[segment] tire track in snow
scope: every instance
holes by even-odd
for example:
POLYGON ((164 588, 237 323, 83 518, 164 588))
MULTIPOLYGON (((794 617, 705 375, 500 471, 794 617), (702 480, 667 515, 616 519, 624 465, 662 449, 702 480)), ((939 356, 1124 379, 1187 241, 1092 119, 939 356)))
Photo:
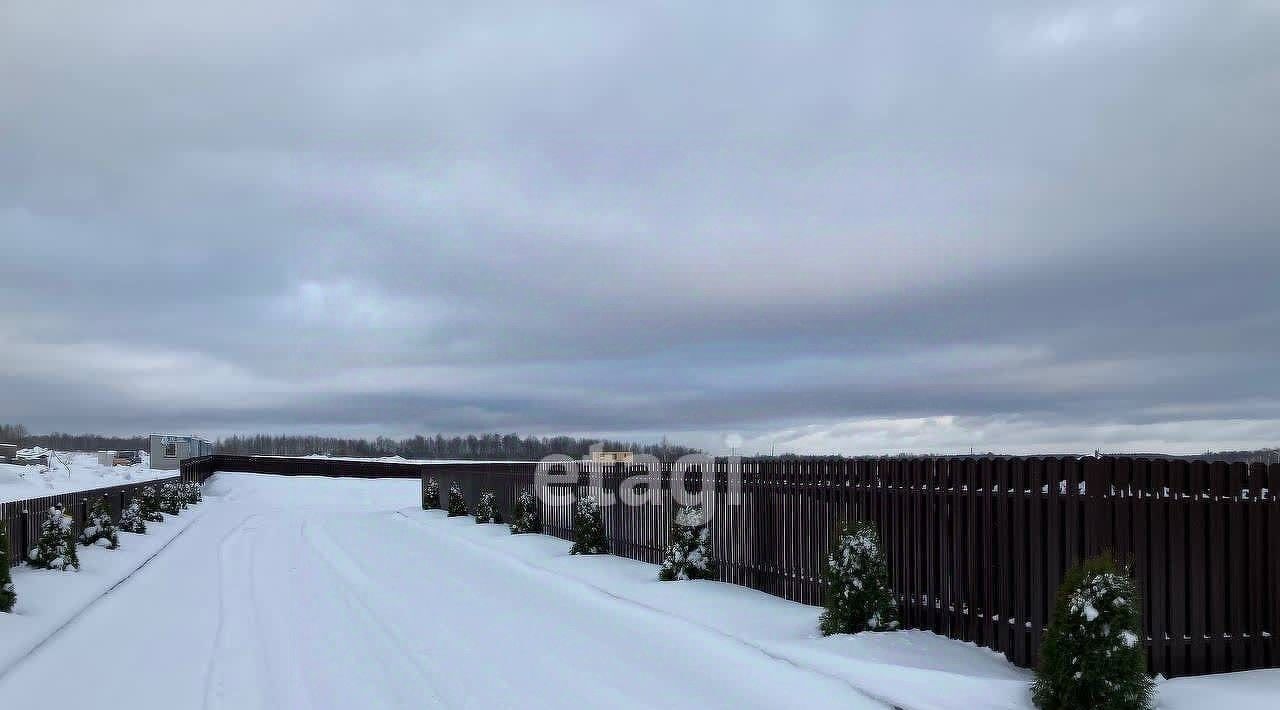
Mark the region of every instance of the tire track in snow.
MULTIPOLYGON (((362 602, 368 596, 380 599, 383 608, 404 618, 423 618, 421 609, 406 607, 401 601, 408 593, 421 600, 412 588, 392 593, 363 567, 360 560, 342 552, 336 540, 322 530, 312 527, 325 540, 317 542, 318 548, 332 554, 331 559, 339 563, 362 602)), ((438 660, 436 664, 446 668, 491 665, 501 658, 494 644, 472 641, 473 628, 460 632, 455 624, 447 624, 422 630, 433 643, 449 650, 449 656, 438 660)), ((432 591, 445 591, 472 606, 483 607, 486 603, 498 608, 508 608, 511 600, 492 590, 467 583, 466 566, 448 573, 436 567, 428 585, 432 591)), ((491 698, 487 701, 476 698, 474 690, 463 684, 452 683, 441 688, 447 692, 447 702, 453 707, 488 707, 498 702, 505 706, 510 700, 528 692, 528 688, 513 685, 503 675, 491 674, 486 676, 483 691, 491 698), (495 695, 505 699, 500 702, 493 699, 495 695)), ((577 685, 581 674, 574 668, 565 676, 566 667, 558 659, 534 654, 521 662, 522 670, 536 676, 540 682, 552 685, 550 679, 559 678, 556 694, 577 685)), ((627 689, 612 682, 610 678, 596 676, 591 682, 593 696, 613 694, 618 698, 632 698, 627 689)), ((365 534, 376 528, 360 524, 350 531, 356 535, 365 534)), ((376 511, 369 520, 385 520, 387 511, 376 511)), ((595 640, 587 636, 581 640, 580 646, 587 647, 595 640)), ((369 545, 381 544, 375 537, 365 536, 369 545)), ((351 545, 356 537, 343 537, 344 543, 351 545)), ((572 633, 571 628, 562 628, 557 633, 572 633)), ((398 626, 391 625, 392 633, 398 633, 398 626)), ((540 702, 532 702, 532 707, 543 707, 540 702)))
MULTIPOLYGON (((449 707, 454 704, 446 702, 439 689, 442 679, 440 675, 422 662, 417 651, 402 637, 395 625, 387 622, 366 599, 364 595, 386 597, 385 593, 374 580, 364 573, 353 560, 339 550, 335 541, 316 525, 303 524, 302 535, 313 557, 319 560, 330 572, 330 576, 345 593, 346 597, 363 617, 379 630, 381 636, 393 645, 399 653, 391 656, 404 660, 422 683, 419 687, 427 690, 437 707, 449 707)), ((444 666, 438 659, 434 659, 437 666, 444 666)))
POLYGON ((413 666, 401 640, 390 635, 387 624, 374 614, 313 548, 307 518, 293 519, 284 511, 250 514, 222 536, 218 544, 218 576, 219 612, 213 648, 206 666, 203 699, 204 710, 332 707, 335 700, 323 691, 343 672, 356 672, 355 683, 339 684, 338 689, 363 687, 365 696, 356 701, 366 707, 445 707, 424 667, 413 666), (347 655, 380 661, 368 666, 335 663, 332 657, 314 656, 315 651, 337 646, 347 655), (329 615, 336 604, 357 614, 329 615), (382 677, 360 677, 361 670, 381 673, 382 677))
MULTIPOLYGON (((218 573, 216 589, 218 594, 218 617, 215 629, 215 639, 206 666, 202 707, 206 710, 224 707, 223 699, 229 684, 224 676, 227 672, 221 659, 228 658, 237 658, 228 640, 227 621, 231 614, 229 610, 229 600, 232 594, 228 589, 228 548, 244 537, 246 525, 261 516, 255 513, 246 516, 220 539, 218 545, 218 573)), ((233 701, 229 707, 240 708, 239 701, 233 701)))
MULTIPOLYGON (((261 527, 245 527, 245 532, 255 534, 245 540, 248 544, 248 586, 249 612, 251 617, 257 655, 260 659, 260 677, 265 681, 258 685, 264 690, 263 696, 269 700, 264 705, 269 708, 290 708, 301 707, 291 698, 286 702, 281 700, 281 674, 277 659, 288 661, 292 658, 289 654, 274 653, 267 646, 267 642, 275 637, 272 633, 262 633, 270 627, 263 614, 267 599, 262 590, 259 559, 264 547, 256 537, 261 527)), ((270 531, 268 536, 275 540, 274 531, 270 531)))
MULTIPOLYGON (((385 534, 373 520, 333 529, 345 548, 378 549, 381 558, 415 566, 430 573, 384 576, 384 564, 358 557, 360 566, 375 565, 368 575, 378 581, 400 579, 406 584, 387 589, 401 599, 417 599, 416 615, 426 634, 436 633, 429 616, 423 617, 423 603, 446 613, 444 629, 459 615, 445 611, 463 605, 458 611, 481 614, 466 622, 469 633, 441 633, 439 641, 451 650, 447 660, 451 667, 496 666, 494 676, 526 679, 520 687, 533 706, 551 705, 546 698, 559 698, 562 704, 597 706, 601 697, 611 697, 610 704, 637 707, 726 703, 734 697, 746 707, 779 706, 778 685, 762 689, 757 671, 773 665, 781 677, 804 685, 803 695, 826 691, 831 699, 844 696, 852 707, 877 707, 882 705, 848 682, 751 649, 746 652, 756 659, 743 659, 741 643, 724 644, 722 635, 711 634, 672 615, 601 599, 598 590, 584 589, 549 571, 507 564, 508 555, 423 527, 429 536, 385 534), (700 652, 717 670, 683 696, 680 689, 684 671, 673 659, 700 652), (493 644, 476 645, 478 655, 459 645, 468 638, 485 639, 532 650, 513 668, 493 644), (744 660, 748 677, 723 671, 744 660), (590 687, 582 686, 583 677, 591 677, 590 687), (622 644, 607 652, 607 643, 622 644), (501 580, 510 573, 510 583, 501 580)), ((393 510, 374 515, 400 527, 393 510)), ((482 687, 492 703, 505 696, 482 687)))

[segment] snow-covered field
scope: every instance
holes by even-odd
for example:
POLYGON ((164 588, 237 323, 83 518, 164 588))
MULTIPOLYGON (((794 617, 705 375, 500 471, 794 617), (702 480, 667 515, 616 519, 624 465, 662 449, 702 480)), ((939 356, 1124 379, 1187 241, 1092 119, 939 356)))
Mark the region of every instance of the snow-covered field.
MULTIPOLYGON (((504 527, 417 510, 418 482, 219 474, 206 485, 206 501, 169 525, 189 525, 150 562, 16 664, 12 629, 61 627, 71 595, 82 601, 100 594, 143 547, 126 535, 122 551, 85 550, 81 573, 19 572, 19 614, 0 617, 0 700, 22 708, 50 700, 69 707, 188 708, 656 707, 1029 708, 1028 674, 986 650, 917 631, 822 638, 816 632, 818 610, 731 585, 707 582, 659 583, 654 566, 614 557, 569 557, 568 543, 541 535, 511 536, 504 527), (115 573, 97 573, 112 555, 115 573), (55 593, 32 582, 65 586, 55 593)), ((1280 692, 1280 670, 1164 682, 1160 707, 1272 707, 1280 692)))
POLYGON ((111 486, 176 475, 177 471, 163 471, 149 469, 149 456, 142 454, 142 463, 132 466, 99 466, 96 453, 73 452, 62 456, 69 457, 70 468, 69 472, 58 460, 51 461, 52 467, 46 473, 41 473, 42 467, 0 464, 0 502, 4 502, 63 493, 111 486))

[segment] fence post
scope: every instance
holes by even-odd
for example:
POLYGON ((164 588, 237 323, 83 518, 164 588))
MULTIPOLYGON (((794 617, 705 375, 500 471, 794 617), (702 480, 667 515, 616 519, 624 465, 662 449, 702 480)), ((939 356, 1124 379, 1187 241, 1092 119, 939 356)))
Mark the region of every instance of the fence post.
POLYGON ((21 540, 18 559, 25 562, 28 558, 28 553, 30 549, 30 533, 29 529, 30 523, 30 513, 25 507, 21 512, 22 519, 20 539, 21 540))
POLYGON ((765 463, 757 463, 756 469, 749 479, 744 491, 751 514, 751 526, 752 536, 745 546, 750 555, 751 581, 750 586, 758 590, 767 590, 764 569, 765 552, 767 543, 765 524, 765 506, 763 496, 763 468, 765 463))
POLYGON ((1113 546, 1114 542, 1106 516, 1107 492, 1111 477, 1106 474, 1114 468, 1114 458, 1086 458, 1084 469, 1084 478, 1086 489, 1084 500, 1085 511, 1084 548, 1086 559, 1100 554, 1113 546))
POLYGON ((1269 520, 1267 527, 1269 538, 1266 549, 1272 550, 1269 556, 1269 573, 1271 596, 1269 620, 1264 628, 1269 635, 1265 637, 1269 647, 1269 665, 1273 667, 1280 666, 1280 594, 1274 593, 1275 588, 1280 587, 1280 555, 1275 554, 1275 550, 1280 546, 1280 494, 1280 463, 1272 463, 1267 468, 1267 480, 1266 485, 1269 503, 1265 508, 1269 520))

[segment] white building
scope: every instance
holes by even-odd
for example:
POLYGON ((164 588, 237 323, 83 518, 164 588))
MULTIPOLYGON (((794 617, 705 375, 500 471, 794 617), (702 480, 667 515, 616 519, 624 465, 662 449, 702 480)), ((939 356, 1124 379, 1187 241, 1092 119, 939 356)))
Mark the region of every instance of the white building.
POLYGON ((211 455, 213 451, 213 444, 205 439, 189 435, 163 434, 150 434, 150 468, 158 470, 175 470, 179 468, 182 461, 189 458, 211 455))

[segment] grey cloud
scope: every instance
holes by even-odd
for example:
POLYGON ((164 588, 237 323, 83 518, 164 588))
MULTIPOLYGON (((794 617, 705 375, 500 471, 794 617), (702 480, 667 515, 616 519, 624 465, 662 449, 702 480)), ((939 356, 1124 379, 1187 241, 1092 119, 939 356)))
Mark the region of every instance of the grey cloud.
POLYGON ((1280 204, 1272 198, 1280 152, 1269 118, 1280 111, 1273 68, 1280 59, 1280 17, 1263 3, 993 3, 983 8, 827 3, 691 8, 674 4, 593 3, 547 10, 525 3, 231 4, 203 7, 164 3, 69 10, 53 4, 5 8, 0 31, 0 231, 0 293, 13 346, 0 354, 3 417, 41 428, 117 431, 182 426, 217 431, 258 428, 397 433, 501 428, 532 432, 667 433, 714 444, 722 432, 804 431, 805 446, 871 446, 857 422, 960 416, 945 426, 885 434, 884 447, 950 443, 955 422, 998 422, 1010 446, 1144 435, 1157 425, 1171 449, 1258 436, 1276 418, 1280 316, 1280 204))

